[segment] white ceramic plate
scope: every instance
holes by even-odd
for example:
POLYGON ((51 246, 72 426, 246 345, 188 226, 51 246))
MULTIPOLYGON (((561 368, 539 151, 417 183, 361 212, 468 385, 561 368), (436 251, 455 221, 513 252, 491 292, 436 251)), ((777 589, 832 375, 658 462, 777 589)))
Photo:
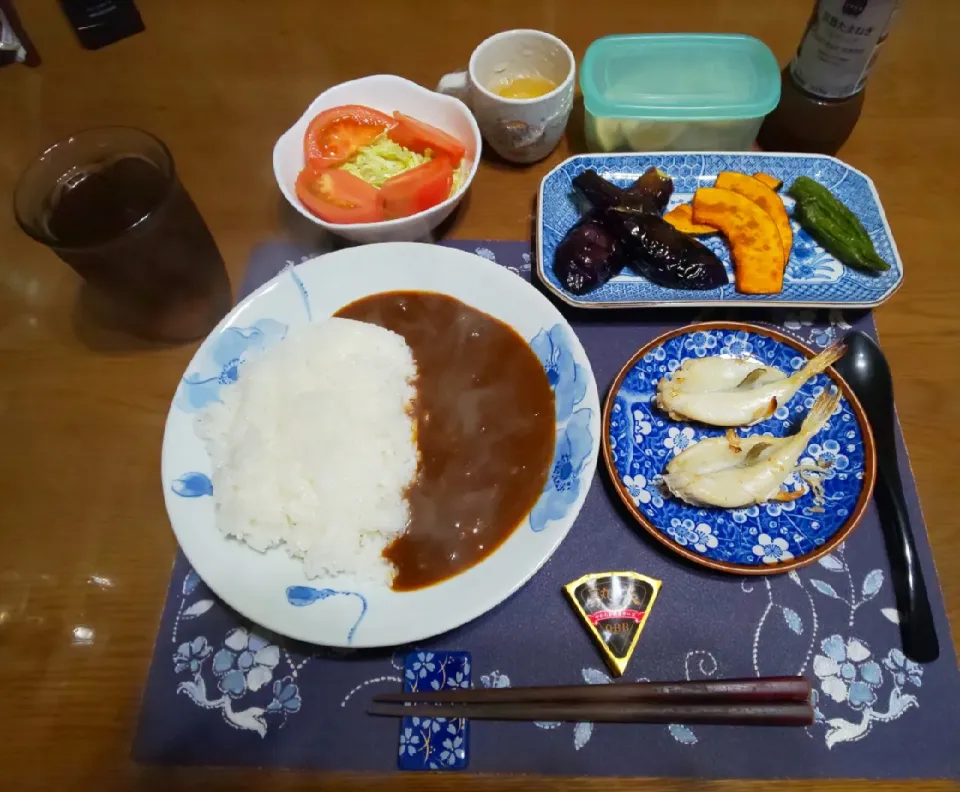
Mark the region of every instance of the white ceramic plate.
POLYGON ((547 561, 575 521, 595 472, 600 439, 600 407, 593 373, 581 344, 561 314, 533 287, 506 269, 476 256, 445 247, 412 243, 387 243, 346 249, 313 259, 278 275, 240 303, 204 341, 185 372, 168 415, 163 444, 162 477, 166 506, 179 543, 198 574, 228 605, 269 630, 301 640, 331 646, 362 648, 408 643, 451 630, 485 613, 515 592, 547 561), (282 342, 288 326, 325 319, 350 302, 375 293, 398 290, 431 291, 450 295, 509 324, 528 341, 546 366, 557 402, 557 443, 551 476, 533 511, 497 551, 481 563, 451 579, 415 592, 396 593, 386 586, 361 583, 349 577, 307 579, 301 561, 291 559, 281 547, 262 554, 237 541, 224 538, 215 526, 210 459, 194 431, 195 412, 243 375, 242 356, 255 349, 282 342))

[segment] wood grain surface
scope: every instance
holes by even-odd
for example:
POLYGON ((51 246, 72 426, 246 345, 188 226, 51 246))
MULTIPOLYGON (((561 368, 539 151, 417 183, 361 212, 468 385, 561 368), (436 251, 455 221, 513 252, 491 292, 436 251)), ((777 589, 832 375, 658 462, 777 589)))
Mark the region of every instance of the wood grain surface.
MULTIPOLYGON (((195 346, 149 346, 87 321, 77 277, 51 253, 20 233, 9 210, 0 214, 0 526, 3 540, 0 573, 0 789, 182 790, 419 789, 735 790, 770 788, 770 783, 467 776, 333 775, 276 770, 166 769, 135 766, 128 754, 175 548, 159 485, 159 452, 164 419, 176 383, 195 346)), ((172 148, 181 175, 224 253, 236 287, 253 245, 274 235, 303 232, 293 227, 273 179, 270 153, 274 141, 320 91, 337 82, 371 73, 397 73, 432 87, 441 73, 463 65, 479 40, 503 28, 532 27, 554 32, 569 43, 579 60, 592 39, 611 33, 697 30, 751 33, 769 43, 782 63, 792 54, 810 11, 811 0, 704 0, 604 3, 563 0, 402 0, 338 3, 331 0, 139 0, 147 32, 97 52, 81 50, 55 0, 20 0, 20 13, 44 61, 38 70, 15 65, 0 70, 0 190, 8 202, 17 176, 40 149, 79 128, 128 123, 154 132, 172 148)), ((960 4, 951 0, 908 0, 870 82, 863 118, 840 156, 875 179, 905 263, 906 285, 876 314, 896 378, 897 401, 949 610, 955 625, 960 615, 960 519, 955 505, 960 416, 960 366, 956 352, 960 318, 960 270, 956 250, 960 125, 960 4)), ((582 117, 572 118, 569 139, 544 162, 521 169, 485 161, 447 234, 454 238, 527 239, 530 232, 534 193, 542 174, 581 145, 582 117)), ((781 782, 783 790, 857 790, 857 782, 781 782)), ((914 789, 951 789, 943 782, 911 785, 914 789)))

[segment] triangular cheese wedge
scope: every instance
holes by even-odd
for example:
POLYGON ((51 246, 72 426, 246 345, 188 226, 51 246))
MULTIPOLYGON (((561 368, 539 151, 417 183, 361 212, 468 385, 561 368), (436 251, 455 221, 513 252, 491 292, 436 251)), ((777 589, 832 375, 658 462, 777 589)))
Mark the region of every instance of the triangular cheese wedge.
POLYGON ((566 585, 565 590, 589 631, 598 642, 608 664, 615 676, 621 676, 624 672, 659 592, 661 581, 650 578, 635 572, 625 571, 588 574, 566 585))

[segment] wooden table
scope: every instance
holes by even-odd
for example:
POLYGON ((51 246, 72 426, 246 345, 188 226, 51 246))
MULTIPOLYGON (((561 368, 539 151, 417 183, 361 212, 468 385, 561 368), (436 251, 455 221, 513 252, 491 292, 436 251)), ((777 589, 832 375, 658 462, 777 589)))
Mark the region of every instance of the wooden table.
MULTIPOLYGON (((175 548, 159 487, 159 451, 165 415, 177 380, 195 348, 155 349, 77 320, 77 277, 53 255, 19 232, 9 211, 0 214, 0 480, 0 699, 5 716, 0 727, 0 787, 11 790, 294 789, 360 788, 459 789, 762 789, 766 784, 590 781, 486 777, 325 776, 286 771, 168 770, 135 766, 128 754, 175 548)), ((42 147, 81 127, 108 124, 140 125, 165 139, 238 284, 252 245, 284 232, 287 215, 273 178, 270 151, 276 138, 320 91, 335 83, 369 73, 397 73, 431 86, 442 72, 461 66, 479 40, 503 28, 530 27, 552 31, 568 42, 579 60, 591 40, 610 33, 695 30, 752 33, 767 42, 783 62, 796 46, 810 10, 811 0, 686 0, 682 2, 587 3, 570 0, 334 3, 329 0, 139 0, 147 32, 98 52, 81 50, 54 0, 21 1, 21 15, 45 62, 35 71, 17 65, 0 71, 0 191, 9 197, 18 174, 42 147)), ((954 333, 960 331, 960 273, 954 241, 957 227, 956 175, 960 170, 959 3, 910 1, 906 6, 872 78, 863 118, 841 156, 876 180, 908 271, 905 286, 877 315, 881 333, 896 376, 898 404, 950 613, 960 618, 960 520, 953 508, 960 427, 960 377, 954 333)), ((449 235, 455 238, 528 239, 534 190, 543 174, 571 152, 566 143, 543 163, 516 169, 484 162, 449 235)), ((859 789, 859 783, 782 783, 792 789, 859 789)))

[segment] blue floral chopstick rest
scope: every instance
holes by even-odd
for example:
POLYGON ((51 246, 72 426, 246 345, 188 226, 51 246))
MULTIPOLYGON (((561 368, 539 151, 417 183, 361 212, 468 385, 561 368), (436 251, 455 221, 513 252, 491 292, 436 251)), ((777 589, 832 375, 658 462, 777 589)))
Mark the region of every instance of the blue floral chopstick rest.
MULTIPOLYGON (((469 721, 465 719, 430 718, 407 716, 402 719, 399 744, 398 767, 402 770, 463 770, 468 764, 469 721)), ((407 654, 404 664, 404 693, 471 688, 471 658, 468 652, 420 651, 407 654)))

